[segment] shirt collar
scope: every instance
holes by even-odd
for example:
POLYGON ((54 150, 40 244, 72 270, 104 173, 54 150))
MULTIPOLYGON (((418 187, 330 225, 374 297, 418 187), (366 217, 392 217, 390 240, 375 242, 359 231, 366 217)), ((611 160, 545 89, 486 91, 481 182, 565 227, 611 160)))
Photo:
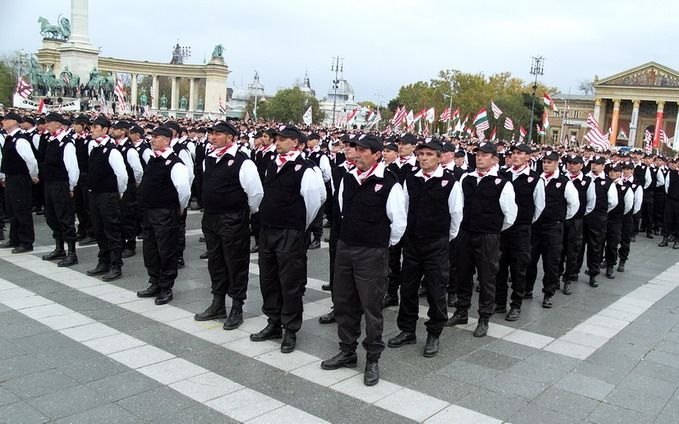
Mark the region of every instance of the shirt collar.
POLYGON ((513 167, 509 167, 510 172, 515 176, 525 175, 529 175, 530 173, 530 166, 527 162, 522 168, 518 170, 514 170, 513 167))
POLYGON ((415 177, 420 177, 425 179, 425 181, 432 178, 439 178, 443 176, 443 167, 439 164, 436 169, 432 172, 431 172, 429 176, 425 176, 423 171, 421 168, 415 175, 415 177))
MULTIPOLYGON (((167 159, 174 151, 173 149, 168 147, 164 151, 160 153, 160 157, 167 159)), ((154 150, 154 157, 158 157, 159 156, 155 156, 157 152, 157 151, 154 150)))
POLYGON ((19 132, 21 131, 20 127, 17 127, 16 129, 8 133, 8 135, 12 136, 13 137, 19 132))
POLYGON ((217 158, 217 161, 226 154, 231 155, 229 156, 235 157, 236 154, 238 150, 238 144, 234 142, 225 152, 221 153, 223 151, 220 149, 214 149, 207 155, 211 157, 217 158))
POLYGON ((559 173, 559 169, 555 170, 549 178, 547 178, 547 173, 543 172, 541 176, 546 182, 548 182, 552 179, 558 178, 560 174, 559 173))
MULTIPOLYGON (((379 178, 384 178, 385 166, 383 162, 379 162, 376 167, 371 176, 372 177, 373 176, 379 178)), ((358 168, 354 167, 349 173, 354 176, 355 179, 360 182, 360 180, 358 174, 358 168)))
POLYGON ((584 178, 584 174, 581 172, 574 178, 572 178, 572 176, 570 172, 567 174, 569 179, 574 180, 582 180, 584 178))
POLYGON ((474 170, 474 171, 467 174, 478 178, 482 178, 486 176, 492 176, 497 177, 497 169, 499 168, 492 166, 494 167, 489 168, 489 170, 484 173, 483 172, 483 177, 479 175, 478 170, 474 170))

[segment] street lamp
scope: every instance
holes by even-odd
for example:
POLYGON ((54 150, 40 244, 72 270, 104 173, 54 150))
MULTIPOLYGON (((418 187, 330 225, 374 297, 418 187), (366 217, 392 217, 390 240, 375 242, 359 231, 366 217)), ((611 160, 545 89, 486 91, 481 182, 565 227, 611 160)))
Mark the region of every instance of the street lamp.
POLYGON ((335 71, 335 78, 333 81, 333 105, 332 122, 333 128, 335 125, 336 104, 337 94, 337 90, 339 86, 339 74, 343 72, 343 58, 336 56, 338 57, 333 57, 333 61, 331 67, 331 71, 335 71))
POLYGON ((534 119, 534 110, 535 98, 537 86, 537 81, 538 75, 543 75, 544 69, 544 58, 541 56, 533 56, 531 65, 530 74, 534 76, 534 81, 532 87, 532 94, 531 115, 529 132, 528 139, 529 143, 532 139, 532 134, 534 119))

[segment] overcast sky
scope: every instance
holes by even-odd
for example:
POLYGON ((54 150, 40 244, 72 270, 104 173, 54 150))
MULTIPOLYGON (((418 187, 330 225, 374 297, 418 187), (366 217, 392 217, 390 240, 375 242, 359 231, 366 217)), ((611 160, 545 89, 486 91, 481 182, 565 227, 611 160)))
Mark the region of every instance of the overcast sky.
MULTIPOLYGON (((235 2, 213 0, 115 1, 91 0, 89 7, 89 36, 92 44, 102 48, 102 55, 128 59, 169 62, 175 42, 192 47, 192 56, 187 63, 200 63, 209 58, 215 44, 223 43, 225 60, 230 69, 229 87, 247 85, 256 69, 267 93, 274 94, 277 89, 290 86, 307 71, 319 98, 328 92, 334 75, 330 71, 332 56, 344 57, 344 76, 354 88, 357 100, 386 101, 396 96, 401 85, 436 77, 438 70, 452 68, 467 72, 491 74, 506 71, 528 80, 532 55, 543 55, 546 59, 541 82, 575 94, 580 80, 608 76, 651 60, 679 70, 679 28, 678 21, 679 3, 672 1, 649 1, 627 0, 611 1, 569 0, 511 1, 495 0, 458 2, 446 1, 385 0, 297 1, 254 0, 235 2)), ((27 52, 35 52, 42 45, 37 20, 40 15, 55 23, 59 14, 70 17, 70 0, 0 0, 0 54, 22 48, 27 52)))

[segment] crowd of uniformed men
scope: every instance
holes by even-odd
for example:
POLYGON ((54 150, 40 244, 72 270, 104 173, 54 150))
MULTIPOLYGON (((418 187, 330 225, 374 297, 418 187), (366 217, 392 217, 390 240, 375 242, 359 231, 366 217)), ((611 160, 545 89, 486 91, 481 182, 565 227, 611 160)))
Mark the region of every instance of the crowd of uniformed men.
POLYGON ((329 228, 329 282, 323 289, 332 291, 333 309, 319 319, 322 324, 337 322, 340 353, 320 363, 322 368, 356 367, 362 316, 365 320, 365 385, 379 382, 378 361, 383 350, 383 308, 398 307, 398 334, 386 342, 391 349, 415 343, 420 297, 425 295, 428 305, 427 336, 422 355, 436 356, 443 327, 467 324, 477 274, 478 322, 474 337, 486 336, 491 315, 503 313, 505 321, 519 320, 523 300, 533 299, 538 265, 542 258, 542 307, 552 308, 556 291, 571 295, 584 264, 590 287, 597 287, 601 267, 610 280, 625 269, 632 243, 639 232, 650 238, 661 234, 659 246, 679 249, 679 159, 632 150, 624 154, 614 151, 596 152, 591 148, 570 148, 450 138, 424 138, 409 134, 389 135, 313 127, 301 129, 292 125, 248 124, 236 121, 207 122, 110 119, 103 116, 21 115, 11 110, 2 117, 0 239, 8 238, 0 247, 17 254, 32 251, 34 240, 33 213, 43 214, 55 240, 55 249, 42 257, 64 268, 78 263, 76 244, 98 244, 98 262, 86 273, 110 282, 122 276, 123 259, 135 255, 138 239, 142 240, 143 260, 148 272, 148 287, 138 292, 138 297, 154 297, 158 306, 171 301, 178 270, 184 266, 186 212, 191 200, 203 211, 202 223, 213 301, 195 320, 225 319, 224 330, 236 329, 243 321, 251 252, 258 252, 259 282, 268 326, 250 337, 253 342, 282 338, 281 352, 293 352, 303 319, 303 297, 307 280, 307 250, 320 248, 324 225, 329 228), (9 235, 4 234, 4 221, 9 220, 9 235), (447 308, 456 310, 449 319, 447 308))

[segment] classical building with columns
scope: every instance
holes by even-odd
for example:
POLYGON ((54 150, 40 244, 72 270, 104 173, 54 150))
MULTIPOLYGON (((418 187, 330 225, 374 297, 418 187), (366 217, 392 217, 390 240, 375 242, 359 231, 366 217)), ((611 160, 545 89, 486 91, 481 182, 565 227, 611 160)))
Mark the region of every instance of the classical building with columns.
POLYGON ((646 132, 651 135, 653 147, 661 148, 663 131, 673 149, 679 150, 679 137, 674 136, 679 133, 679 72, 655 62, 650 62, 608 77, 594 80, 594 96, 572 96, 560 94, 552 96, 560 111, 550 113, 550 121, 552 125, 552 139, 559 140, 573 136, 580 141, 587 130, 587 114, 592 113, 599 123, 603 133, 610 129, 610 140, 612 145, 635 147, 643 147, 646 132), (566 105, 568 105, 568 112, 566 117, 566 105))

